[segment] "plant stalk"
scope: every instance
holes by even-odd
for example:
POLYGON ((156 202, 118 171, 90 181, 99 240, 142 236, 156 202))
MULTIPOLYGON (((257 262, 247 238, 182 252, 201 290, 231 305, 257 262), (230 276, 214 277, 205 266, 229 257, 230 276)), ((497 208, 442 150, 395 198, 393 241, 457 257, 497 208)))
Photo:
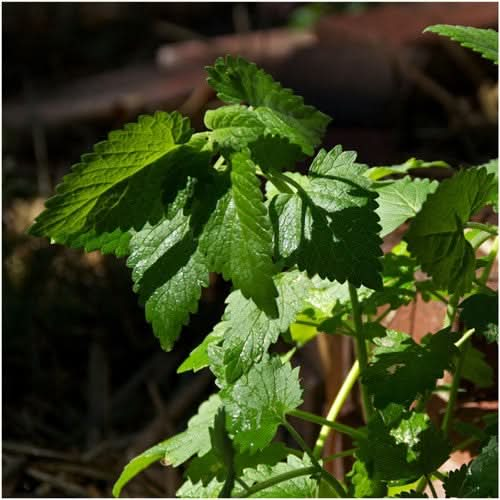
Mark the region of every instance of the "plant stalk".
POLYGON ((344 489, 337 479, 335 478, 324 469, 323 468, 314 455, 312 451, 302 437, 288 421, 284 420, 283 424, 287 430, 299 445, 309 457, 315 468, 321 475, 331 486, 340 498, 345 498, 347 495, 344 489))
MULTIPOLYGON (((368 362, 368 358, 365 339, 363 333, 363 326, 361 308, 358 298, 357 289, 349 282, 349 290, 356 335, 356 352, 359 363, 359 369, 361 377, 364 375, 368 362)), ((367 422, 372 415, 373 411, 369 395, 361 380, 360 382, 360 388, 364 421, 367 422)))
POLYGON ((465 361, 465 357, 469 343, 467 340, 460 346, 460 354, 454 375, 453 374, 453 379, 445 412, 442 423, 442 430, 445 435, 448 435, 450 430, 452 419, 453 414, 457 398, 461 375, 465 361))
POLYGON ((325 463, 336 459, 338 458, 342 458, 348 456, 352 456, 356 452, 357 448, 353 448, 341 452, 335 453, 324 458, 323 461, 325 463))
POLYGON ((426 478, 427 484, 428 484, 433 496, 433 498, 438 498, 436 491, 429 476, 427 475, 425 475, 425 480, 426 478))
POLYGON ((453 294, 450 298, 447 306, 446 315, 444 319, 443 328, 452 327, 457 313, 458 307, 458 303, 460 298, 457 294, 453 294))
POLYGON ((366 439, 366 436, 361 432, 347 425, 334 422, 330 421, 325 418, 306 411, 296 409, 289 412, 288 411, 288 415, 297 417, 303 420, 331 428, 341 433, 348 435, 354 439, 361 440, 366 439))
POLYGON ((498 252, 498 237, 496 237, 492 245, 492 247, 488 257, 489 258, 488 262, 480 276, 479 281, 481 284, 486 285, 493 265, 497 256, 498 252))
POLYGON ((496 226, 488 224, 477 222, 471 221, 469 221, 464 223, 464 228, 478 229, 493 235, 498 235, 498 229, 496 226))
POLYGON ((323 424, 315 444, 313 451, 316 457, 320 457, 327 439, 332 429, 332 425, 336 420, 347 398, 359 375, 359 362, 355 361, 348 374, 344 380, 327 414, 326 419, 331 424, 323 424))

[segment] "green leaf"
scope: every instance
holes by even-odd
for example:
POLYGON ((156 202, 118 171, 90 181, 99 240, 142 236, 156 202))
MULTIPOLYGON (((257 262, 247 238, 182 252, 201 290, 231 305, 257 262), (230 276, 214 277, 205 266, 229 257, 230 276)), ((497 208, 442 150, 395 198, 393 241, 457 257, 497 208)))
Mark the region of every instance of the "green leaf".
MULTIPOLYGON (((242 475, 244 469, 249 468, 256 468, 259 464, 266 465, 274 465, 287 457, 288 453, 286 448, 282 442, 274 442, 262 450, 260 450, 253 454, 247 452, 241 453, 235 450, 234 465, 234 469, 238 477, 242 475)), ((221 461, 216 455, 212 449, 210 452, 200 457, 196 457, 192 459, 186 472, 186 476, 194 483, 201 481, 204 486, 215 477, 220 481, 224 481, 226 469, 221 461)))
POLYGON ((411 158, 402 164, 387 166, 377 166, 369 168, 365 173, 366 176, 375 181, 391 175, 400 175, 405 174, 414 169, 431 168, 451 168, 446 162, 440 160, 428 162, 414 158, 411 158))
MULTIPOLYGON (((97 244, 93 231, 102 219, 107 217, 126 190, 130 179, 148 167, 152 167, 166 155, 188 141, 191 135, 189 121, 176 112, 172 113, 157 112, 154 116, 140 116, 137 123, 126 125, 123 129, 111 132, 106 141, 95 144, 93 153, 83 155, 80 163, 74 166, 71 173, 64 177, 63 181, 57 188, 57 194, 46 201, 46 210, 39 215, 30 230, 31 234, 38 236, 49 236, 53 242, 77 246, 84 246, 88 243, 80 237, 86 233, 93 237, 93 245, 97 244)), ((138 176, 143 180, 151 172, 144 172, 143 176, 138 176)), ((155 175, 162 169, 153 168, 155 175)), ((118 227, 114 226, 109 233, 118 227)))
POLYGON ((448 330, 442 330, 435 334, 430 334, 425 337, 420 345, 415 343, 412 338, 404 333, 388 330, 386 337, 373 339, 377 346, 373 352, 375 357, 367 367, 363 376, 363 381, 369 392, 374 398, 374 403, 377 408, 383 408, 390 403, 396 403, 408 406, 414 401, 416 397, 435 387, 436 380, 442 377, 444 370, 452 368, 453 358, 458 352, 454 344, 454 338, 448 330))
POLYGON ((455 497, 462 498, 465 496, 462 493, 462 486, 467 475, 468 467, 466 464, 463 464, 461 468, 449 472, 448 477, 443 481, 443 485, 447 498, 451 498, 455 497))
POLYGON ((493 370, 484 359, 485 355, 483 353, 472 346, 469 346, 465 354, 464 364, 462 368, 462 377, 473 383, 480 388, 487 388, 492 386, 493 382, 493 370))
POLYGON ((459 306, 462 310, 460 315, 461 321, 463 321, 467 328, 475 328, 475 332, 484 336, 488 342, 498 342, 498 293, 490 294, 475 294, 463 301, 459 306))
POLYGON ((195 348, 177 370, 177 373, 183 373, 188 371, 192 371, 196 372, 208 366, 209 366, 210 361, 208 353, 208 347, 213 343, 218 343, 223 339, 228 327, 227 322, 223 322, 217 324, 211 333, 206 336, 202 343, 195 348))
POLYGON ((380 306, 389 305, 394 310, 409 303, 415 298, 417 290, 417 285, 415 281, 415 273, 418 268, 416 261, 407 250, 406 243, 403 241, 394 246, 391 252, 386 253, 382 259, 383 267, 382 275, 383 279, 383 288, 361 297, 363 312, 369 314, 377 314, 377 311, 380 306))
POLYGON ((494 159, 475 168, 480 168, 484 167, 488 173, 494 175, 494 182, 493 182, 485 203, 490 204, 494 207, 495 211, 499 212, 498 211, 498 159, 494 159))
POLYGON ((265 172, 272 170, 280 170, 284 168, 292 168, 296 162, 305 158, 299 147, 288 141, 288 139, 277 136, 270 135, 266 135, 253 142, 248 144, 253 161, 265 172))
POLYGON ((469 466, 468 474, 464 482, 463 489, 465 496, 476 498, 487 497, 498 498, 498 437, 494 435, 490 440, 488 444, 482 449, 480 454, 475 458, 469 466))
POLYGON ((226 280, 232 279, 234 286, 240 289, 245 297, 252 298, 257 305, 269 315, 276 316, 276 300, 277 292, 272 279, 275 269, 272 259, 272 235, 271 226, 256 174, 256 168, 246 152, 233 154, 231 161, 231 188, 220 198, 214 211, 207 223, 200 239, 200 247, 206 256, 210 269, 216 272, 221 272, 226 280))
POLYGON ((295 96, 291 90, 283 88, 261 69, 241 57, 235 58, 228 56, 216 60, 214 66, 206 68, 209 75, 208 82, 216 91, 218 96, 222 101, 232 104, 239 104, 243 102, 253 107, 253 111, 261 122, 276 135, 288 138, 291 142, 300 146, 305 154, 311 155, 314 149, 320 142, 330 118, 321 113, 311 106, 306 106, 301 97, 295 96))
POLYGON ((213 110, 208 110, 205 115, 204 121, 207 128, 213 131, 210 137, 223 148, 230 148, 236 150, 243 148, 250 142, 256 141, 267 132, 265 124, 259 119, 254 110, 241 105, 233 105, 231 106, 226 106, 213 110))
POLYGON ((303 157, 300 147, 292 143, 285 137, 280 137, 280 130, 269 126, 270 124, 261 121, 257 114, 255 109, 240 105, 233 105, 207 111, 205 115, 205 125, 212 130, 210 138, 223 150, 240 150, 246 146, 250 149, 252 160, 264 170, 275 169, 280 169, 284 167, 292 167, 296 161, 303 157))
POLYGON ((357 458, 364 463, 370 479, 374 481, 409 480, 434 471, 448 458, 448 454, 451 448, 441 432, 434 427, 426 414, 406 411, 397 405, 393 405, 381 414, 377 413, 371 418, 368 424, 368 438, 358 443, 359 447, 356 453, 357 458))
POLYGON ((448 37, 457 42, 461 45, 481 54, 485 58, 490 60, 498 64, 498 34, 495 30, 489 29, 481 29, 465 26, 456 26, 444 24, 437 24, 426 28, 423 32, 431 32, 448 37))
POLYGON ((410 490, 412 491, 403 492, 395 496, 397 497, 394 498, 429 498, 428 495, 422 492, 419 492, 415 490, 410 490))
POLYGON ((404 222, 408 219, 414 217, 420 210, 424 202, 428 195, 436 190, 438 186, 438 182, 427 179, 412 179, 409 177, 404 177, 403 179, 375 184, 374 187, 379 194, 377 201, 379 205, 376 211, 380 218, 380 225, 383 227, 379 235, 383 237, 395 230, 404 222))
POLYGON ((213 428, 209 428, 210 438, 213 452, 222 464, 225 470, 225 477, 224 484, 219 496, 222 497, 230 497, 235 483, 235 466, 234 468, 235 451, 233 448, 232 442, 227 432, 225 425, 226 418, 224 408, 220 407, 215 417, 213 428))
POLYGON ((213 478, 208 484, 204 486, 202 482, 194 483, 189 479, 182 485, 176 493, 177 498, 218 498, 221 491, 225 483, 216 479, 218 478, 213 478))
POLYGON ((196 312, 202 288, 208 286, 209 273, 204 257, 198 250, 190 225, 190 217, 179 211, 173 219, 165 219, 155 226, 148 225, 132 237, 130 244, 131 253, 127 262, 128 266, 133 268, 132 276, 134 283, 134 290, 139 293, 140 300, 145 306, 147 320, 152 323, 154 332, 165 350, 170 350, 191 313, 196 312))
POLYGON ((132 236, 132 232, 124 232, 120 229, 117 229, 111 232, 98 233, 94 228, 88 232, 73 239, 71 245, 77 248, 83 247, 86 252, 91 252, 96 250, 100 250, 102 254, 114 254, 118 257, 124 257, 129 254, 129 243, 132 236))
POLYGON ((498 498, 498 439, 496 436, 491 438, 488 444, 482 449, 480 454, 471 462, 467 465, 463 465, 460 469, 450 472, 448 478, 443 482, 447 497, 472 498, 498 498))
POLYGON ((154 446, 133 459, 125 467, 113 488, 113 496, 118 497, 123 487, 134 477, 153 463, 162 460, 167 464, 176 467, 186 461, 192 456, 196 454, 200 456, 206 454, 211 448, 210 436, 208 427, 212 423, 221 403, 220 399, 218 395, 212 395, 208 400, 200 405, 197 415, 191 418, 185 431, 170 438, 154 446))
POLYGON ((406 236, 409 250, 417 259, 423 270, 431 275, 436 286, 447 290, 451 293, 462 295, 471 288, 474 275, 475 263, 475 255, 472 247, 463 234, 463 224, 484 205, 493 181, 493 176, 488 174, 486 168, 465 170, 442 182, 434 193, 429 195, 421 210, 414 219, 406 236))
POLYGON ((226 380, 231 383, 248 371, 253 364, 259 361, 271 345, 277 341, 280 333, 285 332, 303 306, 304 299, 309 289, 313 286, 310 280, 302 273, 296 270, 276 275, 274 279, 275 285, 279 292, 279 297, 277 305, 279 315, 274 319, 269 317, 250 300, 246 299, 239 291, 235 291, 229 295, 224 316, 225 333, 222 345, 223 359, 226 380))
POLYGON ((353 465, 351 471, 345 476, 350 479, 351 485, 349 491, 349 495, 354 498, 382 498, 386 496, 387 490, 386 486, 380 480, 372 480, 369 476, 364 463, 359 460, 356 460, 353 465))
POLYGON ((252 453, 267 446, 274 437, 278 427, 287 413, 302 404, 302 392, 298 378, 298 369, 292 369, 290 363, 282 364, 278 357, 266 359, 255 365, 233 385, 228 387, 222 391, 221 396, 226 409, 228 421, 228 429, 234 437, 234 442, 241 452, 248 450, 252 453))
MULTIPOLYGON (((317 497, 318 491, 318 482, 309 474, 282 481, 260 491, 249 497, 268 498, 313 498, 317 497)), ((259 464, 255 469, 246 469, 241 479, 249 486, 266 481, 280 475, 300 469, 311 466, 311 463, 308 457, 301 459, 293 455, 289 455, 286 462, 281 462, 274 465, 259 464)), ((240 497, 244 490, 240 489, 234 493, 240 497)))
POLYGON ((275 233, 275 245, 280 256, 284 257, 289 265, 297 264, 300 270, 304 270, 311 276, 318 275, 331 281, 337 280, 342 283, 348 279, 354 286, 364 285, 371 288, 379 288, 381 284, 380 271, 381 240, 378 235, 380 228, 377 223, 378 217, 375 212, 377 205, 375 201, 376 193, 370 190, 370 181, 363 176, 364 167, 354 163, 355 152, 342 152, 342 147, 338 146, 328 153, 323 150, 319 152, 310 168, 310 173, 308 177, 297 175, 283 175, 282 179, 289 179, 297 191, 292 194, 280 194, 272 198, 269 209, 275 233))

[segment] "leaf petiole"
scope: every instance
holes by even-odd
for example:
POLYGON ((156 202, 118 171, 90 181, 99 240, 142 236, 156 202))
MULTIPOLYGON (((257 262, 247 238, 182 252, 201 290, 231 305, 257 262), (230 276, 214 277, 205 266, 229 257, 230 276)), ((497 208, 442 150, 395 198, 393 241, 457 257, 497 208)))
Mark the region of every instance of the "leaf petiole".
POLYGON ((288 412, 288 415, 296 417, 310 422, 329 427, 337 431, 350 436, 351 437, 358 440, 362 440, 366 439, 365 434, 349 426, 328 420, 326 418, 301 410, 294 409, 288 412))
POLYGON ((305 442, 301 436, 294 428, 289 422, 284 419, 283 424, 284 426, 297 443, 304 451, 308 455, 316 470, 330 485, 340 498, 345 498, 347 495, 344 489, 337 479, 327 472, 320 464, 310 448, 305 442))
POLYGON ((425 480, 426 478, 427 484, 428 484, 433 496, 433 498, 438 498, 436 491, 432 482, 429 476, 427 475, 425 475, 425 480))
MULTIPOLYGON (((368 357, 366 348, 366 344, 363 333, 363 326, 361 308, 358 298, 357 289, 349 282, 349 292, 351 301, 352 311, 356 335, 356 350, 359 366, 360 375, 363 376, 363 375, 368 363, 368 357)), ((361 382, 360 387, 363 406, 363 413, 365 422, 368 421, 373 412, 370 398, 366 388, 361 382)))
POLYGON ((492 235, 498 235, 498 229, 496 226, 488 224, 477 222, 472 221, 468 221, 463 224, 464 228, 478 229, 488 233, 492 235))
POLYGON ((337 453, 335 453, 324 458, 323 461, 325 463, 336 459, 341 458, 348 456, 352 456, 356 452, 357 448, 353 448, 337 453))

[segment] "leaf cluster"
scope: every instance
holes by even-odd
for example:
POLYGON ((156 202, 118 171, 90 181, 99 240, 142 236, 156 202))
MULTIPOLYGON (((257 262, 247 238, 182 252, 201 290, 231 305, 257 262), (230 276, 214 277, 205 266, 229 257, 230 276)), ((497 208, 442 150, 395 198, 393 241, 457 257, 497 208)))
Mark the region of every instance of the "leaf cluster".
MULTIPOLYGON (((427 162, 413 158, 402 164, 371 167, 358 162, 356 153, 340 146, 316 152, 330 119, 252 63, 228 56, 207 68, 208 82, 225 105, 206 112, 203 132, 194 133, 187 119, 176 113, 159 112, 113 132, 72 168, 29 231, 69 246, 127 257, 134 288, 163 350, 171 350, 209 283, 209 273, 218 273, 233 285, 222 319, 179 367, 180 372, 210 368, 219 391, 202 404, 185 429, 134 458, 124 469, 112 492, 116 497, 129 480, 156 461, 175 467, 184 465, 185 482, 176 494, 187 498, 212 497, 422 496, 421 480, 429 477, 446 461, 453 446, 448 436, 450 412, 439 429, 423 410, 446 370, 483 388, 492 384, 492 371, 479 350, 468 344, 473 331, 490 342, 498 341, 497 295, 485 285, 496 251, 483 259, 476 258, 476 247, 497 233, 496 227, 471 222, 470 218, 486 205, 497 206, 498 161, 458 171, 441 183, 412 176, 414 169, 452 168, 444 162, 427 162), (356 343, 362 395, 367 417, 365 426, 357 430, 335 421, 339 411, 329 420, 298 409, 304 398, 299 369, 292 364, 294 354, 315 335, 350 335, 356 343), (386 329, 383 319, 392 312, 416 299, 419 293, 424 299, 445 301, 453 319, 456 313, 469 332, 459 335, 451 325, 416 342, 406 333, 386 329), (342 482, 326 472, 320 459, 325 427, 344 433, 354 440, 354 465, 342 482), (290 415, 324 426, 312 451, 290 423, 290 415), (399 228, 409 226, 403 241, 382 256, 381 238, 399 228), (288 448, 275 440, 280 426, 289 433, 300 449, 288 448), (292 345, 287 355, 277 355, 272 348, 280 338, 292 345), (292 171, 298 161, 312 156, 307 173, 292 171)), ((449 474, 443 482, 448 496, 496 496, 497 437, 454 421, 455 428, 487 442, 478 457, 466 467, 449 474)), ((490 31, 437 25, 428 30, 451 37, 497 63, 497 47, 490 31)), ((351 390, 356 374, 355 365, 343 387, 351 390)), ((459 386, 449 388, 452 403, 459 386)))

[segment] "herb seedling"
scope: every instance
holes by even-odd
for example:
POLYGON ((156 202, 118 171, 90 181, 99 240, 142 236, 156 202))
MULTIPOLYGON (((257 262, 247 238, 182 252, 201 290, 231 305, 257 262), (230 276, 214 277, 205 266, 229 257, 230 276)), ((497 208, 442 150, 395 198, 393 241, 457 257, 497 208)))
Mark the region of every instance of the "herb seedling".
MULTIPOLYGON (((225 57, 208 68, 208 82, 227 105, 205 113, 206 132, 193 133, 188 120, 176 112, 142 116, 94 147, 61 183, 30 230, 33 235, 50 237, 53 242, 127 257, 135 289, 163 349, 172 349, 190 315, 196 311, 202 288, 208 286, 209 272, 217 272, 233 284, 222 320, 179 368, 179 372, 208 368, 214 374, 219 391, 203 403, 182 432, 144 452, 128 464, 113 488, 116 497, 129 480, 153 463, 161 460, 174 468, 186 463, 185 480, 177 495, 185 497, 317 497, 422 496, 427 484, 435 495, 432 479, 442 480, 448 496, 497 496, 497 444, 496 425, 469 426, 453 417, 457 394, 462 377, 484 387, 491 383, 491 370, 470 342, 471 335, 482 335, 490 342, 497 341, 496 293, 486 285, 498 249, 497 226, 469 221, 481 207, 497 204, 497 160, 460 171, 441 183, 406 176, 415 167, 448 166, 442 162, 427 163, 412 159, 401 165, 369 167, 356 161, 356 153, 337 147, 315 153, 330 119, 243 58, 225 57), (299 367, 293 368, 290 358, 269 351, 281 336, 299 347, 319 334, 352 335, 358 356, 325 418, 299 409, 303 401, 299 367), (416 343, 406 333, 386 330, 381 322, 388 313, 415 299, 417 294, 448 304, 444 328, 416 343), (451 429, 480 444, 480 455, 468 465, 450 473, 438 472, 452 450, 451 429), (349 392, 359 381, 365 425, 355 429, 338 421, 339 412, 349 392), (427 399, 436 391, 448 391, 448 404, 439 427, 431 422, 425 411, 427 399), (341 432, 351 439, 353 448, 329 457, 323 456, 324 443, 330 432, 341 432), (289 416, 318 424, 318 439, 312 449, 291 424, 289 416), (353 469, 340 480, 325 471, 324 462, 353 454, 353 469), (382 257, 381 238, 410 219, 410 225, 403 241, 382 257), (314 155, 307 176, 288 170, 299 160, 314 155), (291 449, 274 439, 281 425, 299 447, 291 449), (446 369, 454 374, 451 388, 436 387, 446 369), (476 249, 487 240, 493 240, 486 258, 476 259, 476 249), (416 282, 415 271, 424 270, 430 278, 416 282), (464 328, 458 332, 453 329, 459 314, 464 328)), ((439 25, 428 30, 451 37, 498 63, 497 35, 494 31, 439 25)))

